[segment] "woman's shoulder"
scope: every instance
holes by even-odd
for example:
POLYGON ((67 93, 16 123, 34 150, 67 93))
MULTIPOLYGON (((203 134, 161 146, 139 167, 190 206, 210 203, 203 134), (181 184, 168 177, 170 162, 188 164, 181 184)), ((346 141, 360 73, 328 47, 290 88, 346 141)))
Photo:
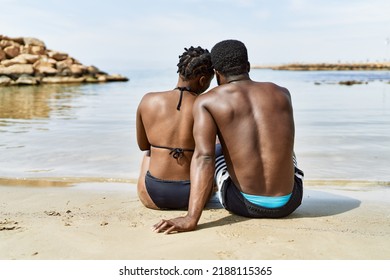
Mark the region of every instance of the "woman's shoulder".
POLYGON ((142 98, 141 103, 147 103, 159 101, 160 102, 167 98, 168 98, 168 94, 172 91, 161 91, 157 92, 149 92, 145 94, 142 98))
POLYGON ((149 92, 144 95, 143 98, 161 98, 165 96, 171 92, 173 91, 171 90, 167 90, 169 91, 161 91, 149 92))

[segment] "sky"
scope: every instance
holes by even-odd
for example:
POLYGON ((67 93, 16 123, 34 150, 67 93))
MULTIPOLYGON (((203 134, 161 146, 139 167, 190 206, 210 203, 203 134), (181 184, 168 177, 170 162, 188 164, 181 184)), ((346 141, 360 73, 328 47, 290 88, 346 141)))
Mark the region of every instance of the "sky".
POLYGON ((245 43, 248 49, 249 59, 252 65, 269 65, 298 62, 306 63, 325 62, 357 62, 390 60, 390 0, 384 0, 247 0, 162 0, 158 1, 144 0, 113 0, 107 1, 91 0, 0 0, 1 13, 0 20, 0 34, 12 37, 33 37, 43 40, 49 49, 65 52, 86 65, 94 65, 103 70, 147 69, 153 67, 158 68, 175 67, 185 47, 200 46, 209 50, 219 41, 227 39, 237 39, 245 43))

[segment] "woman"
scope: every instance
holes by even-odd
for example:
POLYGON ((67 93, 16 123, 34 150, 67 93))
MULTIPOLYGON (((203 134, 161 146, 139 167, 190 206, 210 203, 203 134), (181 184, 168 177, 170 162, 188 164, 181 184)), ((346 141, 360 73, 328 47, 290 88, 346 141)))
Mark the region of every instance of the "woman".
POLYGON ((185 48, 185 52, 179 56, 178 71, 179 75, 176 87, 170 91, 148 93, 143 98, 138 106, 136 123, 138 144, 140 149, 146 152, 141 166, 141 170, 137 186, 138 194, 141 201, 146 207, 154 209, 178 209, 187 208, 190 190, 190 165, 195 145, 192 133, 193 123, 192 106, 197 96, 208 88, 214 75, 210 54, 207 49, 190 47, 189 49, 185 48))

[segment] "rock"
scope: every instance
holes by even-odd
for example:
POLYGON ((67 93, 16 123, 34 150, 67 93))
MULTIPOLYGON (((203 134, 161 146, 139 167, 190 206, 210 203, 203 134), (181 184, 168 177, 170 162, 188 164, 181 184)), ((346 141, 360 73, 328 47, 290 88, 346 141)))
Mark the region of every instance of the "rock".
POLYGON ((75 64, 74 63, 73 59, 69 57, 68 57, 64 60, 56 62, 56 69, 59 69, 57 70, 62 71, 64 69, 70 69, 71 65, 75 64))
POLYGON ((67 57, 68 59, 68 55, 69 54, 60 52, 54 51, 50 51, 49 53, 48 51, 48 55, 51 59, 52 58, 57 61, 61 61, 66 59, 67 57))
POLYGON ((6 54, 5 53, 2 49, 1 47, 0 49, 0 61, 4 60, 6 58, 6 54))
POLYGON ((12 45, 14 46, 9 46, 5 48, 4 47, 4 51, 6 55, 6 57, 11 58, 13 58, 19 55, 20 53, 20 48, 18 46, 12 45))
POLYGON ((58 70, 51 66, 45 65, 39 65, 33 69, 35 69, 37 71, 35 72, 41 74, 54 75, 58 73, 58 70))
POLYGON ((66 60, 60 61, 56 63, 56 69, 58 70, 58 74, 60 74, 62 76, 68 76, 72 75, 70 68, 72 64, 72 59, 68 58, 66 60))
POLYGON ((109 81, 128 81, 128 78, 118 74, 115 74, 111 75, 107 75, 106 77, 108 82, 109 81))
POLYGON ((31 52, 31 47, 33 46, 26 46, 22 45, 21 47, 20 45, 20 54, 27 54, 31 52))
POLYGON ((1 65, 5 66, 6 67, 17 64, 28 64, 27 60, 20 56, 18 56, 12 59, 8 59, 1 61, 1 65))
POLYGON ((51 67, 55 68, 55 63, 50 62, 49 60, 42 57, 41 56, 40 60, 36 61, 33 65, 34 68, 37 69, 40 67, 51 67))
POLYGON ((107 82, 107 78, 106 75, 97 75, 97 80, 100 82, 107 82))
POLYGON ((45 43, 42 41, 36 38, 28 37, 27 37, 23 38, 23 40, 25 45, 29 45, 38 46, 46 48, 45 43))
POLYGON ((4 49, 5 48, 9 46, 12 46, 12 41, 6 40, 4 39, 0 41, 0 47, 4 49))
POLYGON ((84 82, 86 78, 84 77, 78 77, 80 78, 72 77, 61 77, 55 76, 57 77, 46 77, 42 78, 41 82, 44 83, 52 84, 63 83, 80 83, 84 82))
POLYGON ((90 83, 98 83, 99 81, 96 77, 92 76, 87 76, 85 82, 90 83))
POLYGON ((16 85, 37 85, 39 82, 37 78, 27 75, 21 75, 15 82, 16 85))
POLYGON ((8 67, 0 67, 0 75, 19 75, 26 74, 31 75, 34 73, 34 69, 32 65, 30 64, 15 64, 8 67))
POLYGON ((364 83, 362 81, 352 80, 348 80, 346 81, 340 81, 339 84, 342 85, 346 85, 350 86, 356 84, 360 84, 364 83))
POLYGON ((70 70, 73 75, 81 75, 86 72, 86 67, 80 64, 74 64, 70 66, 70 70))
POLYGON ((23 53, 18 56, 19 57, 20 57, 26 60, 29 64, 33 64, 34 63, 40 59, 40 56, 38 55, 31 54, 27 53, 23 53))
POLYGON ((52 66, 53 66, 58 62, 54 59, 50 58, 46 55, 41 55, 39 61, 44 63, 48 63, 52 66))
POLYGON ((6 38, 9 40, 18 44, 19 45, 24 45, 24 38, 22 37, 16 37, 12 38, 6 38))
POLYGON ((44 55, 45 53, 45 47, 39 46, 31 46, 31 48, 29 52, 30 54, 39 55, 44 55))
POLYGON ((0 76, 0 86, 6 86, 10 84, 12 80, 12 79, 6 76, 0 76))
POLYGON ((93 66, 88 66, 87 68, 87 72, 90 74, 97 74, 102 72, 97 68, 98 67, 93 66))
POLYGON ((72 76, 72 72, 71 72, 70 68, 62 68, 61 70, 57 69, 58 70, 58 74, 56 74, 63 77, 66 76, 72 76))

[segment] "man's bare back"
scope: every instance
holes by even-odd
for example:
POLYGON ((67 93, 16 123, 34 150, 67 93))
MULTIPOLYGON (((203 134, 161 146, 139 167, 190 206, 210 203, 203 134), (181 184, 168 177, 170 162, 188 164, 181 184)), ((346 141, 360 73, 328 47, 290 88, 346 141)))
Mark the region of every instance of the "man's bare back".
POLYGON ((294 140, 294 123, 290 95, 288 90, 271 83, 262 83, 249 80, 239 80, 215 88, 199 98, 198 103, 205 107, 211 114, 218 128, 218 137, 222 146, 230 175, 234 183, 242 192, 255 195, 274 196, 285 195, 292 192, 294 170, 292 161, 294 140))

